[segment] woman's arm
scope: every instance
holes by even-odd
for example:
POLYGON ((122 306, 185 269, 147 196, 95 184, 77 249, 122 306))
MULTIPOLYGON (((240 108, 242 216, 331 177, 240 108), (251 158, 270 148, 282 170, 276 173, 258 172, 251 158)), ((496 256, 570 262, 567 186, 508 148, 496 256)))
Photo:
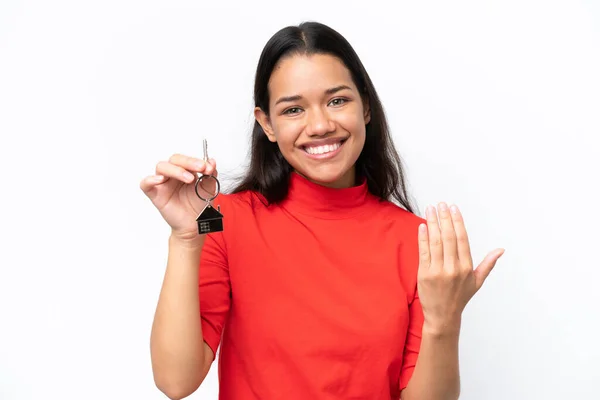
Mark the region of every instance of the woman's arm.
POLYGON ((414 371, 408 385, 402 392, 401 396, 402 400, 454 400, 459 398, 460 390, 459 364, 458 359, 459 327, 442 330, 437 330, 424 326, 422 335, 420 351, 414 371))
POLYGON ((170 236, 167 267, 153 323, 151 337, 151 356, 154 379, 157 386, 169 399, 182 399, 196 391, 206 376, 214 357, 212 350, 203 340, 199 301, 199 266, 204 237, 199 236, 198 240, 191 242, 180 240, 170 236))

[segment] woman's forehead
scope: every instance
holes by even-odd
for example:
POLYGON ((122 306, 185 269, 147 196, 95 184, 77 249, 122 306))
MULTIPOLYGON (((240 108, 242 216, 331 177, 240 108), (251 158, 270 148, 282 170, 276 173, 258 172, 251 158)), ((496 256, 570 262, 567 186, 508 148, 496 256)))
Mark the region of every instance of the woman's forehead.
POLYGON ((273 71, 269 83, 269 89, 272 97, 283 96, 308 96, 312 94, 323 94, 329 89, 345 85, 355 91, 355 86, 353 82, 349 71, 343 63, 337 58, 333 56, 325 54, 315 54, 313 55, 295 55, 282 59, 273 71))

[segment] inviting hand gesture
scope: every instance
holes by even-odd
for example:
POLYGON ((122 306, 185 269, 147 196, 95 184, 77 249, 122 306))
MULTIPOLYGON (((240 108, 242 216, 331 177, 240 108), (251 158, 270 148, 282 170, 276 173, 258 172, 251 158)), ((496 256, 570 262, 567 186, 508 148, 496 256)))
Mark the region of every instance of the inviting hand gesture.
POLYGON ((439 223, 435 207, 429 206, 426 212, 427 224, 420 224, 418 233, 419 253, 418 291, 423 310, 425 322, 424 328, 437 333, 451 332, 460 330, 461 315, 466 305, 474 295, 481 287, 499 258, 504 253, 504 249, 497 249, 489 253, 476 269, 473 269, 473 263, 467 234, 461 214, 456 206, 449 207, 444 203, 439 203, 439 223))

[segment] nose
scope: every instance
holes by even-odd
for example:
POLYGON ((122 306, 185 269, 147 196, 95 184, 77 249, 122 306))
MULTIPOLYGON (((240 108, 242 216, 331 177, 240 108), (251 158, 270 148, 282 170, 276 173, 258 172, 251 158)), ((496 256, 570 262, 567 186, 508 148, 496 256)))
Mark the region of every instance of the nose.
POLYGON ((335 125, 327 113, 320 109, 316 109, 309 113, 308 117, 307 128, 307 134, 310 136, 322 136, 335 131, 335 125))

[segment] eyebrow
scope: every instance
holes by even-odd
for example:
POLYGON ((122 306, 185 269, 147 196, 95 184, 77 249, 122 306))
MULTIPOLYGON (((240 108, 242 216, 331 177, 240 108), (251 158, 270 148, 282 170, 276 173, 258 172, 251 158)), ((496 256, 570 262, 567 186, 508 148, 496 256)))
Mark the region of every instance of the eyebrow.
MULTIPOLYGON (((292 95, 294 96, 289 96, 281 97, 275 102, 275 106, 276 105, 283 102, 290 102, 297 101, 303 98, 299 95, 292 95)), ((343 84, 327 89, 324 94, 330 95, 345 89, 350 90, 352 89, 348 86, 343 84)))

